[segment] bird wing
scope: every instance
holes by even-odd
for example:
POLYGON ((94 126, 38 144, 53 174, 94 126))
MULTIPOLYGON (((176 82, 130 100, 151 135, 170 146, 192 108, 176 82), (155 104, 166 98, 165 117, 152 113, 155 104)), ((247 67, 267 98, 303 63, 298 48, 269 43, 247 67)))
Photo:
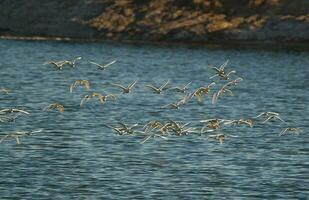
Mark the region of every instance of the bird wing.
POLYGON ((224 70, 224 69, 227 65, 229 62, 229 60, 226 60, 219 68, 220 70, 224 70))
POLYGON ((185 85, 184 85, 183 89, 186 89, 192 82, 191 80, 190 82, 185 85))
POLYGON ((236 73, 236 71, 234 70, 230 71, 226 76, 228 76, 233 73, 236 73))
POLYGON ((151 85, 147 85, 144 87, 147 87, 155 91, 156 92, 160 91, 158 90, 160 89, 156 87, 151 85))
POLYGON ((97 67, 105 69, 103 68, 105 68, 104 65, 99 64, 91 61, 88 62, 90 63, 97 66, 97 67))
POLYGON ((169 80, 167 81, 161 86, 160 86, 159 90, 163 90, 169 83, 170 81, 169 80))
POLYGON ((108 97, 110 97, 114 102, 117 98, 117 96, 112 94, 109 94, 105 96, 108 97))
POLYGON ((90 99, 89 95, 85 95, 87 96, 84 96, 84 98, 82 98, 80 102, 80 106, 81 106, 87 101, 90 99))
POLYGON ((212 79, 220 75, 217 74, 215 75, 214 75, 208 78, 211 79, 212 79))
POLYGON ((125 90, 128 89, 123 86, 119 84, 110 83, 110 85, 118 87, 124 90, 125 90))
POLYGON ((219 92, 215 93, 214 93, 212 97, 212 104, 215 104, 219 96, 219 92))
POLYGON ((114 60, 102 66, 104 68, 106 68, 111 65, 115 63, 117 60, 114 60))
POLYGON ((137 80, 133 81, 130 85, 129 83, 128 89, 132 89, 137 82, 139 81, 137 80))
POLYGON ((70 93, 73 93, 73 89, 74 89, 76 85, 75 82, 71 84, 70 89, 70 93))

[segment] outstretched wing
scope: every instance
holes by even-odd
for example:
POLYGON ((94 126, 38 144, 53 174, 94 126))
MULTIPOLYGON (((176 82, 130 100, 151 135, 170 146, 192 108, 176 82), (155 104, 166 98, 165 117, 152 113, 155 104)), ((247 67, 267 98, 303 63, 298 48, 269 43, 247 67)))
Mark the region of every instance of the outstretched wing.
POLYGON ((224 70, 224 69, 227 65, 229 62, 229 60, 226 60, 219 68, 220 70, 224 70))
POLYGON ((145 87, 147 87, 155 91, 156 92, 158 92, 159 88, 156 87, 151 85, 145 85, 145 87))
POLYGON ((133 81, 130 85, 129 83, 128 89, 132 89, 137 82, 139 81, 137 80, 133 81))
POLYGON ((169 80, 167 81, 161 86, 160 86, 159 90, 163 90, 169 83, 170 81, 169 80))
POLYGON ((119 84, 110 83, 110 85, 121 88, 121 89, 125 90, 126 88, 123 86, 119 84))

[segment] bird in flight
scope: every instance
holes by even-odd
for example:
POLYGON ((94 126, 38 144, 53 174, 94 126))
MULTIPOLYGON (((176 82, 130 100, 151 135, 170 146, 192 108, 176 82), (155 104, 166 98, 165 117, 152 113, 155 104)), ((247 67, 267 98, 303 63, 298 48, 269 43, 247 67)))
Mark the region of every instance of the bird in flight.
POLYGON ((56 70, 62 70, 64 65, 68 65, 72 68, 75 68, 76 61, 81 59, 83 57, 77 57, 72 60, 56 61, 49 61, 42 64, 45 65, 50 64, 54 66, 56 70))
POLYGON ((58 62, 52 61, 48 61, 50 62, 46 62, 42 64, 45 65, 49 64, 53 65, 56 70, 62 70, 64 65, 66 64, 65 61, 56 61, 58 62))
POLYGON ((281 121, 285 123, 285 121, 281 118, 279 113, 273 112, 264 112, 260 113, 257 117, 256 115, 256 118, 263 117, 266 119, 261 123, 266 123, 268 121, 272 119, 279 119, 281 121))
POLYGON ((86 80, 76 80, 75 82, 71 84, 70 89, 70 93, 73 93, 74 88, 80 85, 84 86, 88 91, 90 88, 90 82, 86 80))
POLYGON ((197 99, 198 102, 201 103, 203 102, 203 96, 201 95, 205 94, 205 95, 209 94, 210 88, 215 85, 215 82, 210 83, 208 86, 201 87, 199 88, 194 91, 194 95, 197 99))
POLYGON ((192 82, 191 80, 190 82, 183 86, 179 87, 173 87, 168 90, 173 90, 181 93, 185 93, 188 89, 188 87, 192 82))
POLYGON ((300 131, 300 129, 295 127, 289 127, 284 129, 280 132, 279 136, 283 135, 287 133, 295 134, 298 135, 300 131))
POLYGON ((114 101, 116 100, 116 96, 112 94, 104 95, 103 95, 99 93, 94 92, 89 94, 88 94, 84 96, 84 99, 83 97, 80 103, 80 106, 82 106, 85 102, 90 100, 91 99, 96 97, 102 104, 106 102, 107 100, 107 98, 109 98, 114 101))
POLYGON ((72 68, 75 68, 76 64, 77 61, 83 58, 79 56, 80 57, 77 57, 71 60, 66 60, 64 62, 63 60, 64 64, 68 65, 72 68))
POLYGON ((6 94, 7 96, 10 92, 11 94, 11 90, 6 88, 2 88, 1 87, 0 92, 6 94))
POLYGON ((130 126, 126 124, 125 124, 122 122, 117 123, 120 125, 117 127, 112 126, 110 125, 104 124, 104 126, 105 126, 112 129, 119 135, 130 134, 132 134, 137 131, 133 129, 137 126, 139 125, 137 123, 130 126))
POLYGON ((20 113, 29 115, 30 113, 24 110, 13 108, 7 108, 9 109, 4 109, 0 110, 0 114, 6 113, 4 114, 13 113, 20 113))
POLYGON ((121 89, 122 89, 122 93, 130 93, 134 86, 138 81, 139 80, 136 80, 131 83, 126 87, 119 84, 116 84, 110 83, 110 85, 117 87, 121 89))
POLYGON ((44 130, 42 129, 38 129, 40 130, 28 131, 19 131, 11 133, 6 134, 5 136, 1 138, 0 143, 1 143, 5 140, 11 138, 15 139, 16 140, 16 144, 20 144, 20 140, 19 137, 27 135, 28 136, 33 134, 34 133, 42 132, 44 130))
POLYGON ((114 64, 117 60, 114 60, 106 64, 99 64, 95 62, 90 61, 90 63, 97 66, 99 70, 106 70, 110 65, 114 64))
POLYGON ((43 108, 43 111, 53 110, 51 109, 57 110, 62 113, 64 112, 64 106, 59 103, 55 102, 57 103, 52 103, 49 105, 43 108))
POLYGON ((209 79, 212 79, 216 77, 220 77, 221 79, 228 80, 230 75, 233 73, 237 73, 235 72, 237 71, 233 70, 227 73, 225 72, 225 68, 229 62, 229 60, 225 61, 219 68, 215 67, 210 67, 216 71, 216 74, 210 77, 209 79))
POLYGON ((181 99, 179 100, 174 103, 171 103, 163 106, 160 108, 168 108, 168 107, 172 109, 178 109, 185 104, 190 100, 191 100, 194 95, 194 93, 191 93, 186 95, 181 99))
POLYGON ((244 124, 251 128, 253 127, 253 120, 249 119, 244 119, 242 118, 238 120, 227 120, 222 124, 232 124, 236 125, 237 123, 237 125, 244 124))
POLYGON ((151 89, 152 89, 153 92, 159 94, 161 94, 166 87, 169 83, 170 81, 169 80, 167 81, 159 87, 157 87, 152 85, 148 85, 144 86, 147 87, 151 89))

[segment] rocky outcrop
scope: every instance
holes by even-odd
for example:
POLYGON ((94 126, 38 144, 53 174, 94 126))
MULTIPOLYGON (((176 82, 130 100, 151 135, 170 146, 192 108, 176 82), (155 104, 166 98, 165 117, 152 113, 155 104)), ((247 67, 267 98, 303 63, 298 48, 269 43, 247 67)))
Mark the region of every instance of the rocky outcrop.
POLYGON ((63 37, 80 38, 99 38, 117 40, 152 41, 210 42, 263 42, 273 43, 292 42, 307 43, 309 39, 309 0, 185 0, 88 0, 84 1, 68 0, 38 1, 40 0, 1 0, 0 5, 0 34, 14 35, 63 37))

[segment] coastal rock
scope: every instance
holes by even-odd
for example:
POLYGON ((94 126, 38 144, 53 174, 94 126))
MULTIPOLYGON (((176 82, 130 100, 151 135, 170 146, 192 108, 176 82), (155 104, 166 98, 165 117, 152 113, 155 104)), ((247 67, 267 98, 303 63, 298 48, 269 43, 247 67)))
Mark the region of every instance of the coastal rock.
POLYGON ((143 0, 87 0, 83 1, 67 0, 57 0, 51 1, 43 0, 1 0, 0 5, 0 35, 31 36, 66 37, 84 39, 100 39, 146 41, 162 41, 167 42, 171 41, 190 42, 215 42, 219 43, 226 42, 281 42, 279 41, 305 43, 309 41, 309 0, 297 0, 293 1, 287 0, 143 0))

